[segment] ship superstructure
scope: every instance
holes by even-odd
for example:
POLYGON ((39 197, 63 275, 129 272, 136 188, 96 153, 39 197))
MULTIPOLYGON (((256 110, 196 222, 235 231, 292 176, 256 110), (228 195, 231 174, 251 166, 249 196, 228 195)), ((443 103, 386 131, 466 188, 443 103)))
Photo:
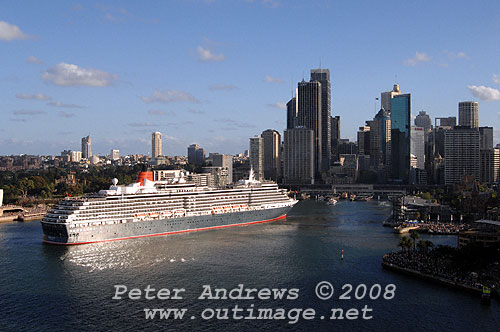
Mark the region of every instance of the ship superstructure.
POLYGON ((276 183, 255 181, 252 170, 249 179, 224 188, 215 188, 186 183, 182 174, 170 181, 151 181, 142 173, 137 182, 126 186, 119 185, 117 180, 113 178, 113 183, 108 190, 102 190, 97 193, 76 198, 68 197, 60 201, 41 221, 44 235, 44 242, 55 244, 79 244, 160 235, 270 221, 282 218, 297 201, 288 197, 284 189, 279 189, 276 183))

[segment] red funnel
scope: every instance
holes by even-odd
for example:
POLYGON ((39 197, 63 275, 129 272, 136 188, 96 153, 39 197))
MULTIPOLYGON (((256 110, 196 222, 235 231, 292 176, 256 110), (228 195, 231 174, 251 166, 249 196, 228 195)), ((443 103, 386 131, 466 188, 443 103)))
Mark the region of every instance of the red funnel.
POLYGON ((141 185, 143 184, 143 180, 146 179, 152 181, 153 181, 153 172, 147 171, 143 171, 145 172, 140 172, 139 174, 136 182, 140 183, 141 185))

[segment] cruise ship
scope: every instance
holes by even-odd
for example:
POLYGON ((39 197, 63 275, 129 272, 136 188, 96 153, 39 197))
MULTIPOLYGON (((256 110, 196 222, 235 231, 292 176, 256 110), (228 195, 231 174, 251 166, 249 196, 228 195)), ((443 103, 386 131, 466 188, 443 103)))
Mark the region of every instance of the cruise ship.
POLYGON ((167 181, 153 181, 152 172, 141 172, 136 183, 125 186, 118 184, 118 180, 114 178, 109 189, 80 197, 66 197, 44 216, 41 222, 43 231, 43 242, 51 244, 70 245, 92 243, 180 233, 268 222, 285 218, 288 211, 298 202, 294 199, 289 198, 285 190, 278 188, 277 183, 256 181, 252 169, 248 180, 243 180, 224 188, 201 186, 186 182, 182 172, 177 177, 167 181))

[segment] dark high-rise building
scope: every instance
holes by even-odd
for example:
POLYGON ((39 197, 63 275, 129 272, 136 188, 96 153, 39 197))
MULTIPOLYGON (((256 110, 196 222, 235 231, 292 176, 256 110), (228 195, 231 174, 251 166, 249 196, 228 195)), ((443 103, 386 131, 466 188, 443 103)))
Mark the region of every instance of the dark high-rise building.
POLYGON ((391 100, 391 177, 393 181, 405 184, 409 184, 410 163, 411 112, 411 94, 403 94, 399 95, 395 95, 391 100))
POLYGON ((321 85, 320 81, 306 82, 303 80, 298 83, 297 96, 298 110, 297 125, 304 128, 313 130, 314 134, 314 153, 315 159, 314 161, 315 177, 320 179, 320 172, 323 164, 322 161, 322 135, 321 137, 322 129, 321 115, 322 100, 321 85))
POLYGON ((197 165, 201 165, 204 163, 205 159, 205 150, 201 148, 196 144, 191 144, 188 148, 188 163, 191 164, 197 165))
POLYGON ((389 164, 390 158, 391 127, 390 118, 390 113, 383 109, 380 109, 373 121, 369 121, 370 129, 370 151, 371 161, 372 165, 378 168, 389 164))
POLYGON ((466 101, 464 102, 459 102, 459 126, 469 126, 472 128, 479 128, 478 117, 478 103, 471 101, 466 101))
POLYGON ((314 164, 314 154, 315 150, 314 145, 314 140, 315 134, 313 130, 303 128, 285 129, 284 136, 284 142, 283 157, 284 161, 283 178, 284 183, 291 184, 314 184, 314 177, 315 173, 314 164))
POLYGON ((280 177, 280 150, 281 136, 278 131, 269 129, 262 132, 261 136, 263 140, 263 157, 264 179, 271 179, 275 181, 280 177))
POLYGON ((357 143, 355 142, 350 142, 349 139, 340 139, 339 138, 337 150, 338 149, 339 156, 342 154, 357 154, 358 152, 357 147, 357 143))
POLYGON ((321 124, 321 170, 325 171, 329 169, 331 157, 331 92, 330 73, 329 69, 311 69, 311 81, 317 81, 321 83, 321 116, 320 120, 321 124))
POLYGON ((91 141, 90 134, 89 136, 83 137, 81 140, 81 149, 82 157, 80 158, 89 159, 92 157, 91 141))
POLYGON ((424 111, 420 111, 418 115, 415 118, 414 123, 416 127, 420 127, 423 128, 424 132, 427 133, 432 127, 432 122, 430 116, 424 111))
POLYGON ((331 160, 333 161, 337 161, 339 157, 338 154, 338 150, 337 148, 340 137, 340 116, 337 116, 333 117, 332 115, 331 120, 331 160))
POLYGON ((445 118, 435 118, 436 123, 436 127, 449 127, 454 128, 452 127, 456 126, 456 117, 447 117, 445 118), (439 125, 438 123, 439 120, 439 125))
POLYGON ((486 183, 498 183, 500 180, 500 149, 496 148, 491 148, 493 149, 480 150, 480 181, 486 183))
POLYGON ((340 138, 340 116, 332 116, 331 119, 331 138, 332 142, 335 140, 339 140, 340 138))
POLYGON ((480 149, 483 150, 489 149, 493 149, 493 127, 479 127, 480 139, 480 149))
POLYGON ((360 127, 357 133, 358 155, 370 155, 370 126, 366 125, 368 126, 364 126, 360 127))
POLYGON ((296 97, 293 97, 287 104, 287 129, 294 129, 297 124, 297 108, 296 97))

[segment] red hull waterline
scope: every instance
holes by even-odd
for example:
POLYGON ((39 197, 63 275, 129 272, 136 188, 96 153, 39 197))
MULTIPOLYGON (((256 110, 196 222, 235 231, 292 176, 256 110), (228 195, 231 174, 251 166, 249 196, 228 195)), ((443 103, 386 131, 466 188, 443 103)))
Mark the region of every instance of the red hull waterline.
POLYGON ((130 239, 147 237, 168 235, 175 234, 213 229, 224 228, 238 226, 242 226, 254 224, 270 222, 278 220, 285 219, 286 217, 286 213, 280 216, 269 220, 256 221, 238 224, 225 225, 208 227, 196 229, 185 230, 170 232, 142 235, 120 238, 103 240, 99 241, 82 242, 74 243, 62 243, 54 242, 43 240, 42 239, 43 243, 54 245, 64 245, 62 246, 75 245, 88 244, 102 242, 116 241, 130 239))

